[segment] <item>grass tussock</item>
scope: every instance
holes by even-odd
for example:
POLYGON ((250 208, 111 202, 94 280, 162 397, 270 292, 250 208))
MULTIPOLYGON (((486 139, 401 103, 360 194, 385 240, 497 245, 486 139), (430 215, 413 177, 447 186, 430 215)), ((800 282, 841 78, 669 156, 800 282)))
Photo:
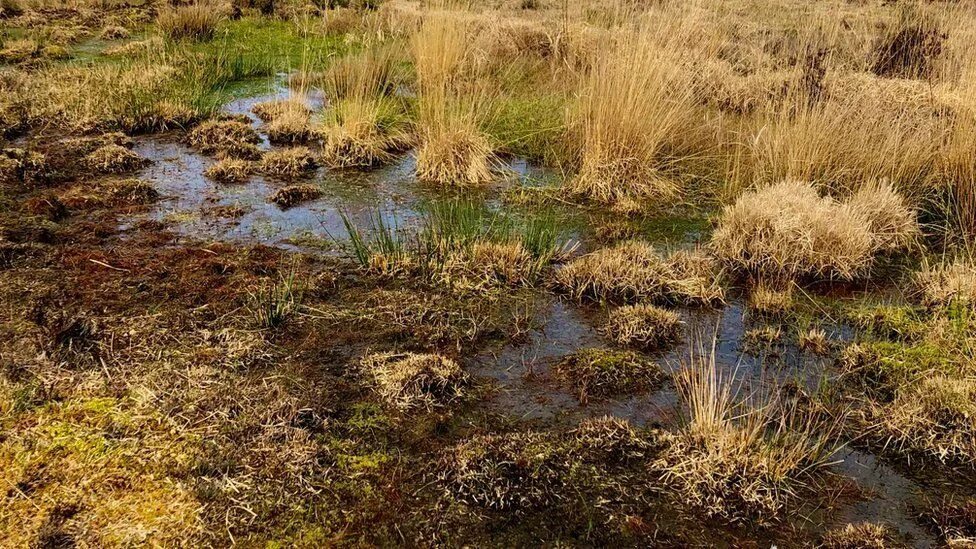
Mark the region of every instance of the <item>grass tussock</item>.
POLYGON ((830 530, 824 534, 820 546, 826 549, 882 549, 900 546, 891 528, 885 525, 867 522, 852 524, 848 524, 843 527, 830 530))
POLYGON ((961 260, 928 266, 916 276, 917 292, 920 296, 923 303, 930 307, 947 307, 957 302, 964 307, 976 307, 976 267, 969 261, 961 260))
POLYGON ((910 4, 902 8, 898 21, 887 29, 877 40, 873 48, 873 59, 871 65, 871 71, 879 76, 897 78, 916 78, 929 79, 936 75, 940 58, 944 51, 947 34, 941 21, 922 6, 914 6, 910 4))
POLYGON ((365 356, 359 366, 371 380, 379 396, 388 404, 402 410, 419 409, 431 410, 447 406, 464 397, 467 375, 453 359, 434 354, 394 353, 380 353, 365 356))
POLYGON ((307 175, 318 166, 318 160, 308 147, 292 147, 289 148, 271 151, 264 154, 259 163, 259 169, 267 175, 284 179, 293 179, 302 177, 307 175))
POLYGON ((304 100, 299 98, 291 98, 286 100, 273 102, 272 104, 262 103, 255 106, 254 112, 266 122, 264 130, 271 142, 279 144, 292 144, 305 142, 312 138, 314 134, 311 122, 312 113, 304 100))
POLYGON ((788 505, 796 502, 800 492, 826 464, 833 450, 831 433, 837 431, 788 399, 773 396, 757 407, 750 406, 740 398, 735 383, 718 369, 713 351, 706 357, 704 352, 692 356, 691 364, 675 378, 679 393, 689 412, 689 422, 653 466, 661 471, 662 479, 673 487, 677 500, 710 516, 734 523, 770 523, 782 518, 788 505))
POLYGON ((490 510, 520 513, 552 505, 560 499, 568 464, 565 453, 544 434, 532 432, 525 432, 506 435, 488 435, 476 436, 446 452, 441 461, 439 478, 449 497, 465 504, 490 510))
POLYGON ((283 187, 277 190, 270 199, 274 203, 278 204, 281 208, 286 209, 293 207, 305 202, 316 199, 322 196, 323 192, 321 188, 315 185, 309 184, 298 184, 283 187))
POLYGON ((868 430, 878 433, 885 446, 909 458, 928 459, 951 465, 972 465, 976 459, 976 382, 970 379, 960 379, 944 377, 932 377, 899 391, 893 402, 873 410, 871 416, 875 424, 868 430))
POLYGON ((594 200, 629 209, 635 203, 673 199, 678 191, 678 185, 669 168, 681 153, 682 142, 695 133, 697 112, 693 86, 678 49, 674 44, 662 43, 652 28, 642 27, 636 30, 620 30, 615 41, 584 77, 579 105, 573 123, 579 135, 581 152, 579 173, 570 183, 571 190, 594 200))
POLYGON ((393 95, 403 81, 398 56, 393 47, 376 47, 341 59, 332 66, 324 77, 324 87, 333 105, 324 114, 319 131, 323 141, 323 160, 326 165, 339 168, 355 167, 366 168, 390 162, 395 154, 404 150, 413 143, 412 131, 407 121, 405 104, 393 95))
POLYGON ((234 158, 224 158, 216 162, 205 170, 204 175, 209 178, 220 183, 242 183, 248 180, 256 170, 256 166, 252 161, 234 158))
POLYGON ((766 284, 760 283, 750 291, 748 304, 750 311, 765 316, 776 318, 786 316, 794 307, 793 289, 792 285, 787 286, 786 289, 778 289, 766 284))
POLYGON ((218 25, 223 19, 220 7, 210 2, 203 1, 186 5, 172 6, 164 6, 158 13, 156 19, 156 26, 165 37, 174 40, 207 41, 213 38, 218 25))
POLYGON ((754 191, 745 192, 733 205, 725 207, 711 241, 712 252, 734 270, 785 280, 801 277, 850 280, 869 272, 878 253, 905 246, 919 232, 913 214, 888 186, 866 187, 846 203, 820 196, 814 186, 806 182, 788 180, 754 191))
POLYGON ((447 186, 464 187, 483 185, 493 180, 494 147, 481 128, 485 117, 491 108, 489 95, 485 88, 466 79, 462 70, 473 55, 470 40, 474 30, 470 23, 454 19, 443 13, 429 13, 413 40, 412 47, 419 83, 417 173, 420 179, 447 186))
POLYGON ((681 339, 684 327, 679 315, 675 312, 647 304, 640 304, 619 307, 610 311, 608 320, 603 329, 604 333, 613 341, 620 344, 634 346, 647 350, 657 350, 668 347, 681 339))
POLYGON ((968 498, 961 498, 945 497, 940 500, 932 503, 930 508, 923 511, 919 516, 926 525, 937 534, 941 540, 947 542, 950 547, 967 547, 976 536, 976 500, 968 498))
POLYGON ((668 258, 661 256, 650 244, 640 241, 624 241, 612 247, 601 249, 573 260, 556 271, 555 282, 557 286, 577 299, 630 303, 644 300, 693 304, 721 303, 724 294, 709 261, 693 253, 679 252, 668 258))
POLYGON ((212 120, 203 123, 196 127, 187 134, 186 140, 188 144, 203 153, 211 155, 224 155, 232 157, 253 160, 260 157, 261 153, 257 146, 260 141, 258 134, 246 123, 236 120, 212 120))
POLYGON ((84 158, 85 165, 91 170, 105 174, 121 174, 133 172, 146 165, 148 161, 124 146, 113 144, 107 144, 96 149, 84 158))
POLYGON ((605 398, 618 395, 650 390, 660 387, 666 377, 660 366, 634 352, 597 348, 586 348, 569 355, 556 365, 555 370, 557 376, 568 383, 573 389, 579 401, 585 404, 592 398, 605 398))

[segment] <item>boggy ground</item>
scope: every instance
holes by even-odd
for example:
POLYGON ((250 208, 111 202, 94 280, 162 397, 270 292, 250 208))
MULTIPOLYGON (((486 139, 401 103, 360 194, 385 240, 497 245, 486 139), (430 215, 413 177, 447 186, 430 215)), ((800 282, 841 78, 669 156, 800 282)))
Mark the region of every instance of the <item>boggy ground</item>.
POLYGON ((294 4, 59 6, 1 0, 0 142, 0 540, 11 547, 434 545, 816 546, 857 547, 964 545, 976 536, 976 431, 972 374, 976 275, 966 238, 965 161, 925 140, 955 144, 966 134, 966 73, 955 25, 943 40, 887 4, 843 5, 844 28, 878 31, 878 44, 851 42, 846 34, 798 38, 757 5, 584 6, 570 11, 537 1, 464 10, 396 2, 342 7, 294 4), (843 121, 845 90, 853 77, 904 100, 930 84, 934 97, 871 115, 899 121, 880 158, 788 140, 789 132, 818 124, 868 140, 843 121), (751 58, 745 46, 688 57, 626 22, 647 10, 689 18, 735 14, 733 32, 761 46, 751 58), (630 46, 662 56, 644 72, 620 69, 630 46), (631 99, 613 94, 654 81, 673 85, 631 99), (828 79, 824 56, 804 46, 822 39, 833 53, 828 79), (686 140, 690 119, 716 134, 686 140), (751 28, 752 19, 776 28, 772 35, 751 28), (629 108, 633 125, 610 126, 629 108), (608 29, 620 30, 621 42, 603 43, 608 29), (661 103, 669 112, 639 110, 661 103))

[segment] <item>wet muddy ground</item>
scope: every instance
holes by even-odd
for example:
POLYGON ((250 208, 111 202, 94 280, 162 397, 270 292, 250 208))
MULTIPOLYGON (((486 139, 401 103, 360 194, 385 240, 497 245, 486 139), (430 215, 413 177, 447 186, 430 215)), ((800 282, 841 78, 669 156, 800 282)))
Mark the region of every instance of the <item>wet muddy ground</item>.
MULTIPOLYGON (((342 215, 365 233, 375 226, 378 215, 386 225, 409 231, 415 229, 426 201, 457 199, 432 190, 414 178, 414 156, 408 152, 391 165, 370 171, 318 169, 306 179, 322 189, 321 198, 283 209, 268 199, 284 183, 257 174, 243 184, 218 184, 202 174, 215 160, 194 151, 172 136, 139 137, 133 150, 152 162, 137 176, 152 183, 163 197, 157 204, 124 220, 123 227, 147 220, 163 221, 170 230, 192 241, 222 241, 245 244, 262 244, 319 253, 340 254, 348 237, 342 215)), ((678 398, 672 383, 655 392, 580 403, 573 394, 550 378, 552 365, 579 348, 609 346, 598 330, 607 312, 597 306, 582 306, 538 290, 532 329, 517 342, 488 343, 479 353, 464 360, 466 370, 492 387, 482 405, 492 412, 532 427, 572 426, 582 418, 613 415, 643 426, 677 426, 682 420, 678 398)), ((787 337, 783 342, 758 349, 746 342, 746 331, 765 322, 750 317, 742 297, 733 297, 726 306, 716 309, 682 309, 681 314, 686 326, 684 343, 654 358, 667 370, 679 370, 692 354, 706 352, 714 343, 719 370, 745 393, 763 386, 793 383, 813 391, 833 359, 802 351, 787 337)), ((935 539, 914 520, 912 504, 924 496, 925 488, 871 454, 847 446, 836 455, 835 473, 853 480, 859 488, 856 496, 841 497, 829 516, 832 523, 871 521, 891 524, 917 547, 934 545, 935 539)), ((506 185, 519 185, 546 174, 543 170, 519 159, 508 160, 506 185)), ((261 125, 251 112, 254 105, 285 93, 280 89, 269 95, 234 100, 225 110, 228 114, 247 115, 259 131, 261 125)), ((700 236, 694 225, 688 231, 676 226, 668 237, 654 243, 670 248, 691 246, 700 236)), ((850 339, 852 331, 841 323, 823 325, 834 343, 850 339)), ((503 188, 491 189, 483 200, 492 209, 504 208, 499 196, 503 188)), ((817 531, 820 514, 815 512, 809 519, 817 531)), ((566 233, 579 238, 580 233, 569 226, 566 233)), ((261 146, 266 150, 272 148, 265 138, 261 146)), ((582 242, 582 250, 592 243, 582 242)))

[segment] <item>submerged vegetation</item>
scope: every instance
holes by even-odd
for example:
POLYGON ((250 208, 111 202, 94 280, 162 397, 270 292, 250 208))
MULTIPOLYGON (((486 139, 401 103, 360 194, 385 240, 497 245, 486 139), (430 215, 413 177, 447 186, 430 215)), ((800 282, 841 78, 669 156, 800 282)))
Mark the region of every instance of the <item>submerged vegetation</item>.
POLYGON ((976 533, 976 7, 952 1, 661 0, 652 2, 211 0, 124 2, 0 0, 0 480, 0 544, 21 547, 317 547, 339 545, 502 546, 763 546, 874 547, 965 545, 976 533))

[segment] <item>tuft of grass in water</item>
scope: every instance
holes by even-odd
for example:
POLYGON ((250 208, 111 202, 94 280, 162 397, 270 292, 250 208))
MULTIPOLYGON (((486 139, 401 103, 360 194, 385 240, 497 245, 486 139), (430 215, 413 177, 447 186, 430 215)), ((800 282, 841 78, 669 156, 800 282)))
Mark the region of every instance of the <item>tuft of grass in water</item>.
POLYGON ((304 285, 302 281, 297 278, 297 268, 293 266, 285 273, 279 275, 277 279, 267 282, 249 294, 249 307, 257 325, 269 329, 273 329, 282 325, 300 308, 303 299, 304 285))
POLYGON ((368 230, 370 236, 366 236, 352 221, 346 213, 341 211, 340 216, 349 238, 348 248, 359 264, 365 268, 379 268, 383 273, 398 270, 407 266, 409 259, 405 242, 395 220, 393 225, 388 224, 380 211, 369 216, 368 230))

